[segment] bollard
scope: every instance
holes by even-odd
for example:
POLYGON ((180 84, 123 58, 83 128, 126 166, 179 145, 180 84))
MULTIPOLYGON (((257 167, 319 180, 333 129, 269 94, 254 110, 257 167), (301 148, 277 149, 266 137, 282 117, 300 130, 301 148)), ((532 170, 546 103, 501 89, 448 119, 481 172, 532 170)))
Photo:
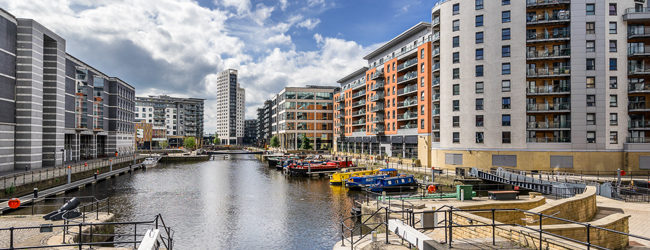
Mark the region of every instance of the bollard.
POLYGON ((38 198, 38 188, 34 188, 33 191, 34 198, 38 198))
POLYGON ((113 171, 112 166, 112 159, 109 160, 110 164, 109 172, 112 172, 113 171))
POLYGON ((98 176, 98 169, 97 171, 94 175, 94 179, 97 180, 98 176))
POLYGON ((68 182, 66 183, 70 184, 71 182, 71 166, 68 166, 68 182))

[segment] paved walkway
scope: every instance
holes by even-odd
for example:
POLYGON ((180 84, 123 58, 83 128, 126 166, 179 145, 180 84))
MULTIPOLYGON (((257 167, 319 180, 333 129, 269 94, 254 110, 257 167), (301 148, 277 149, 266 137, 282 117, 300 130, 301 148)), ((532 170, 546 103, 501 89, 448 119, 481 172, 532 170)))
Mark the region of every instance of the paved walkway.
MULTIPOLYGON (((629 233, 632 234, 650 238, 650 204, 646 203, 639 203, 625 202, 607 198, 601 196, 597 196, 597 206, 599 207, 617 210, 622 213, 632 215, 629 219, 629 233)), ((630 237, 630 242, 636 242, 650 248, 650 241, 630 237)))

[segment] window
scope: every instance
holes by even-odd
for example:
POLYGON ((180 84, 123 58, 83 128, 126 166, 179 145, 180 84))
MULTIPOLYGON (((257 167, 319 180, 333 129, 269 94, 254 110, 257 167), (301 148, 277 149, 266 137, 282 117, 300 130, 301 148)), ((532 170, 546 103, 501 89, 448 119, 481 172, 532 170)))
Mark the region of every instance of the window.
POLYGON ((511 39, 510 34, 510 29, 508 28, 502 30, 502 40, 509 40, 511 39))
POLYGON ((609 25, 609 34, 617 34, 617 23, 615 22, 610 22, 609 25))
POLYGON ((617 52, 617 41, 615 40, 610 40, 609 43, 609 51, 612 52, 617 52))
POLYGON ((618 135, 617 131, 610 131, 610 144, 618 144, 618 135))
POLYGON ((511 107, 511 101, 510 97, 503 97, 502 100, 502 109, 510 109, 511 107))
POLYGON ((502 92, 510 92, 510 80, 505 80, 503 81, 502 82, 502 92))
POLYGON ((420 124, 421 124, 420 129, 424 129, 425 125, 425 123, 424 119, 421 119, 420 124))
POLYGON ((596 143, 596 138, 595 134, 596 135, 595 131, 588 131, 587 134, 587 143, 596 143))
POLYGON ((459 95, 459 90, 460 92, 459 86, 460 88, 459 84, 454 84, 453 87, 453 95, 459 95))
POLYGON ((424 101, 425 97, 425 92, 423 91, 421 91, 421 101, 424 101))
POLYGON ((502 5, 510 5, 510 0, 502 0, 502 5))
POLYGON ((459 79, 460 77, 459 68, 454 68, 453 71, 453 79, 459 79))
POLYGON ((421 105, 421 115, 425 115, 425 106, 423 105, 421 105))
POLYGON ((421 55, 420 58, 423 59, 425 58, 425 50, 423 49, 421 49, 420 54, 421 55))
POLYGON ((476 110, 483 110, 484 108, 483 99, 476 99, 476 110))
POLYGON ((502 143, 511 143, 511 132, 502 132, 502 143))
POLYGON ((586 88, 595 88, 595 77, 586 77, 586 88))
POLYGON ((460 22, 459 20, 455 20, 452 22, 453 30, 454 31, 458 31, 460 28, 460 22))
POLYGON ((483 60, 484 58, 484 49, 476 49, 476 56, 475 56, 476 58, 474 59, 479 60, 483 60))
POLYGON ((425 78, 423 77, 421 77, 421 81, 419 82, 421 82, 420 87, 424 87, 425 85, 425 78))
POLYGON ((459 4, 454 4, 453 7, 453 15, 456 15, 460 13, 460 8, 459 4))
POLYGON ((510 22, 510 11, 503 11, 502 14, 502 23, 505 23, 510 22))
POLYGON ((502 115, 502 126, 510 126, 511 124, 511 119, 510 115, 502 115))
POLYGON ((476 75, 477 77, 485 75, 484 74, 483 69, 484 69, 483 65, 477 65, 476 68, 476 75))
POLYGON ((587 107, 594 107, 595 105, 595 95, 587 95, 586 102, 587 107))
POLYGON ((591 40, 588 40, 586 43, 586 52, 595 52, 595 41, 591 40))
POLYGON ((460 126, 459 117, 460 116, 454 116, 452 117, 453 123, 453 127, 458 127, 460 126))
POLYGON ((480 44, 484 42, 484 33, 482 32, 476 32, 476 44, 480 44))
POLYGON ((459 36, 455 36, 454 38, 453 36, 453 47, 459 47, 459 36))
POLYGON ((460 137, 459 132, 453 132, 453 143, 460 143, 460 137))
POLYGON ((459 100, 453 100, 453 111, 459 111, 459 100))
POLYGON ((616 16, 617 14, 617 7, 616 3, 610 3, 609 6, 609 15, 612 16, 616 16))
POLYGON ((476 89, 475 93, 479 94, 480 93, 484 93, 484 83, 482 82, 476 82, 476 86, 475 89, 476 89))
POLYGON ((586 117, 587 121, 586 124, 589 125, 595 125, 595 113, 587 113, 587 119, 586 117))
POLYGON ((612 89, 617 89, 617 78, 616 76, 612 76, 610 77, 609 88, 612 89))
POLYGON ((509 75, 511 72, 511 67, 510 63, 503 63, 502 66, 502 75, 509 75))
POLYGON ((586 59, 586 70, 595 70, 595 59, 593 58, 590 58, 586 59))
POLYGON ((425 71, 425 64, 423 63, 421 63, 421 73, 424 73, 425 71))
POLYGON ((595 34, 595 22, 587 22, 586 25, 586 34, 595 34))
POLYGON ((502 46, 502 57, 510 57, 510 46, 508 45, 506 46, 502 46))
POLYGON ((618 118, 617 113, 610 113, 610 125, 618 125, 618 118))
POLYGON ((617 104, 617 95, 610 95, 610 107, 615 107, 619 106, 617 104))
POLYGON ((483 15, 477 15, 475 19, 475 27, 479 27, 483 26, 483 15))
POLYGON ((595 4, 586 4, 586 15, 595 15, 595 4))
POLYGON ((484 125, 484 116, 482 115, 476 115, 476 126, 479 127, 483 127, 484 125))
POLYGON ((459 63, 459 52, 454 52, 452 56, 453 58, 453 63, 459 63))
POLYGON ((609 69, 610 71, 614 71, 617 70, 617 58, 610 58, 609 63, 609 69))
POLYGON ((476 132, 476 143, 483 143, 484 139, 484 132, 476 132))
POLYGON ((475 7, 476 5, 475 9, 478 10, 483 9, 484 5, 484 0, 476 0, 475 3, 475 7))

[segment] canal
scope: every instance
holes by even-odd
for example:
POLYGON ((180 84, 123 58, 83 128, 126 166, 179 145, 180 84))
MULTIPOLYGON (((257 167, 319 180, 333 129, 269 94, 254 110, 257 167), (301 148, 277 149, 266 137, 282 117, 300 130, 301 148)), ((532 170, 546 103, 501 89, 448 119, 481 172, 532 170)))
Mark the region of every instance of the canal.
MULTIPOLYGON (((155 168, 124 175, 100 182, 95 185, 67 193, 67 197, 82 196, 94 196, 99 199, 110 197, 111 212, 115 213, 117 221, 139 221, 150 220, 158 213, 162 214, 165 221, 175 231, 174 240, 176 249, 331 249, 340 238, 340 220, 350 215, 353 197, 362 193, 347 193, 344 188, 330 186, 328 179, 288 177, 279 171, 268 167, 251 155, 233 155, 230 159, 192 163, 182 163, 160 164, 155 168)), ((131 228, 117 228, 118 233, 134 230, 131 228)))

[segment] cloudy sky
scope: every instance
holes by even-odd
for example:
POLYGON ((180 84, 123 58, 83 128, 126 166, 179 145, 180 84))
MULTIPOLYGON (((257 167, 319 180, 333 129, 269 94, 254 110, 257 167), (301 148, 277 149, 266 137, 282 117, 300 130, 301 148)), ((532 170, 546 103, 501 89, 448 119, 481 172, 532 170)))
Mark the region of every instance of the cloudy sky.
POLYGON ((206 99, 206 132, 215 130, 213 109, 215 105, 217 73, 228 68, 239 69, 239 82, 246 90, 246 118, 256 119, 256 109, 266 100, 286 86, 325 85, 337 85, 336 80, 367 64, 362 57, 370 51, 421 21, 428 21, 435 0, 201 0, 0 0, 0 6, 17 17, 34 19, 63 37, 67 43, 67 52, 111 76, 119 77, 135 87, 138 96, 165 94, 206 99))

